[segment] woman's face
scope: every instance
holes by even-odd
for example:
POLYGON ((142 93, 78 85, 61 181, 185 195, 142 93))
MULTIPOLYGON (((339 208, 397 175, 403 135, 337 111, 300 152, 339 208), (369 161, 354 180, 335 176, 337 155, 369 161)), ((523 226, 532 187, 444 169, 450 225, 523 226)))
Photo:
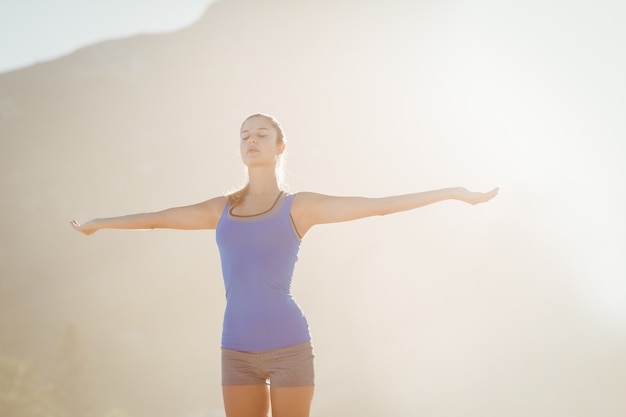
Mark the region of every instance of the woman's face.
POLYGON ((260 115, 246 120, 242 126, 240 134, 241 139, 240 148, 242 160, 248 167, 272 164, 274 166, 278 158, 284 149, 284 143, 277 142, 277 133, 270 121, 260 115))

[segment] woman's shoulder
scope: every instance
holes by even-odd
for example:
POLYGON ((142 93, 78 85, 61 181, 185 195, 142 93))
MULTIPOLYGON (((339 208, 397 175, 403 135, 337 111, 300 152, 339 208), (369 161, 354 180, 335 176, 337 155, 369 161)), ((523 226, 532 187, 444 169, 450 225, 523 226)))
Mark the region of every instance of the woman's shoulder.
POLYGON ((319 193, 307 191, 300 191, 293 193, 289 193, 294 196, 294 199, 306 200, 309 199, 315 199, 324 196, 324 195, 319 193))
POLYGON ((331 195, 317 192, 307 191, 298 191, 300 192, 292 193, 295 199, 299 199, 305 201, 310 201, 321 200, 329 198, 333 198, 335 196, 331 195))
POLYGON ((225 208, 228 203, 228 199, 227 196, 216 196, 218 197, 213 197, 200 203, 198 203, 206 209, 206 210, 210 211, 215 214, 221 214, 225 208))
POLYGON ((305 205, 310 203, 314 201, 322 196, 321 194, 313 192, 305 191, 298 191, 300 192, 290 193, 293 197, 293 204, 305 205))
POLYGON ((293 199, 292 208, 296 210, 304 210, 312 207, 322 202, 329 197, 328 195, 315 192, 305 191, 301 191, 293 194, 293 199))

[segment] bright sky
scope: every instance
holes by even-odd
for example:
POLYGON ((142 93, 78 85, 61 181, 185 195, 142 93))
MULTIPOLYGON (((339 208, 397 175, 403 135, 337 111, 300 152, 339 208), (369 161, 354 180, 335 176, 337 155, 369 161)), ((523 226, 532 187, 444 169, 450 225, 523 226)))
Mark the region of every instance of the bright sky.
POLYGON ((68 54, 78 49, 101 41, 140 34, 172 31, 188 26, 200 18, 210 3, 217 0, 91 0, 87 1, 75 0, 0 0, 0 73, 17 69, 68 54))

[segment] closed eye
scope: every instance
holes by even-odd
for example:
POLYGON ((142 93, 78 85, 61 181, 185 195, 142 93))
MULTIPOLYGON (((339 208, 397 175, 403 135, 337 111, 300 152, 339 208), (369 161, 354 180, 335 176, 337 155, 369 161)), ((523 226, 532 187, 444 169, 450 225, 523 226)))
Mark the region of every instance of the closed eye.
MULTIPOLYGON (((263 127, 261 128, 256 129, 256 133, 258 137, 267 137, 269 133, 269 129, 263 127)), ((250 138, 251 133, 247 130, 242 132, 241 137, 242 140, 246 140, 250 138)))

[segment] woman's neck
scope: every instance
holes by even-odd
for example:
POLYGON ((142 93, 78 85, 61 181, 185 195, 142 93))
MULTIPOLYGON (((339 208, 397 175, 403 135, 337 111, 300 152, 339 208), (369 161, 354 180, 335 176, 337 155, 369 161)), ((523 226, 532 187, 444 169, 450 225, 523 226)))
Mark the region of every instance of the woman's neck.
POLYGON ((272 169, 272 173, 266 172, 253 171, 249 172, 249 195, 254 196, 277 195, 280 190, 275 172, 272 169))

